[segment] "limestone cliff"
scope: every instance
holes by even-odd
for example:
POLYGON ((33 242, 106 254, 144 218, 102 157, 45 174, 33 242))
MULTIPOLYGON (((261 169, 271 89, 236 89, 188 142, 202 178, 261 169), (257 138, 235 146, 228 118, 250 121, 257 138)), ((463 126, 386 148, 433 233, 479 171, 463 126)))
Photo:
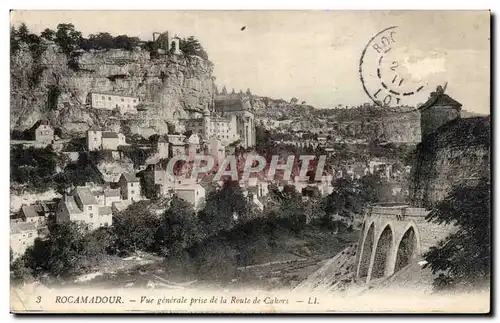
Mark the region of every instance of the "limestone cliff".
POLYGON ((116 49, 96 51, 82 51, 69 61, 56 45, 50 44, 39 54, 33 54, 25 44, 21 44, 21 48, 11 55, 11 130, 25 130, 30 128, 39 120, 46 118, 63 134, 82 133, 94 126, 117 130, 125 124, 129 126, 152 127, 162 132, 166 131, 166 122, 173 122, 193 111, 200 111, 211 102, 213 88, 212 63, 197 56, 174 55, 151 58, 148 51, 140 49, 129 51, 116 49), (90 92, 112 92, 140 97, 143 107, 137 116, 121 116, 115 112, 98 110, 90 108, 89 97, 90 92))
POLYGON ((412 204, 416 206, 432 207, 435 203, 446 197, 456 185, 466 185, 473 184, 482 177, 490 177, 491 122, 490 117, 477 117, 464 119, 459 118, 444 125, 435 132, 424 138, 423 142, 416 149, 415 164, 412 168, 410 191, 410 199, 412 204))

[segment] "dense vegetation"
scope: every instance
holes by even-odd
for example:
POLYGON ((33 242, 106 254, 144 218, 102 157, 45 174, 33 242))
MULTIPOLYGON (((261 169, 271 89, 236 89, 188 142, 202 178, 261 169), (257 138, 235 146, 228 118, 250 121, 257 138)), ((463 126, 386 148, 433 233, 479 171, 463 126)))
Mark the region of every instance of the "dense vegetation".
POLYGON ((56 173, 56 166, 63 164, 63 157, 58 156, 51 146, 44 148, 37 148, 31 147, 25 148, 21 145, 11 146, 10 153, 11 184, 24 190, 35 192, 43 192, 54 187, 54 177, 56 173))
POLYGON ((196 272, 209 272, 209 276, 219 279, 225 279, 231 276, 237 266, 252 264, 260 261, 273 250, 281 249, 283 236, 301 236, 309 228, 314 227, 318 230, 329 230, 334 227, 336 232, 352 229, 354 219, 364 204, 368 202, 365 192, 357 197, 350 196, 354 191, 352 184, 361 190, 360 183, 340 183, 337 191, 324 199, 313 189, 303 194, 297 192, 290 185, 281 191, 272 186, 266 202, 266 207, 262 212, 254 206, 235 182, 227 182, 220 190, 211 192, 207 197, 205 207, 197 213, 189 203, 175 197, 168 201, 166 210, 159 216, 149 210, 152 202, 144 201, 134 204, 114 217, 113 227, 102 228, 90 233, 75 224, 51 224, 49 239, 37 239, 34 246, 30 247, 24 256, 11 263, 13 279, 25 280, 48 273, 51 277, 63 280, 75 274, 84 272, 97 263, 108 254, 124 256, 139 250, 152 252, 165 257, 169 264, 179 264, 196 272))
POLYGON ((449 224, 457 226, 457 232, 451 234, 436 246, 431 248, 424 256, 429 263, 425 265, 431 268, 433 272, 439 274, 433 283, 438 290, 447 290, 461 288, 475 288, 489 285, 491 270, 491 234, 492 230, 491 205, 491 189, 489 179, 481 179, 477 185, 466 187, 456 187, 444 200, 437 204, 427 217, 428 221, 440 224, 449 224))
MULTIPOLYGON (((74 58, 78 50, 82 50, 86 51, 93 50, 121 49, 130 51, 137 47, 151 51, 157 51, 158 45, 151 41, 146 42, 136 37, 131 37, 127 35, 122 35, 114 36, 107 32, 100 32, 96 34, 91 34, 86 38, 77 30, 73 24, 69 23, 58 24, 56 30, 47 28, 38 35, 31 33, 25 24, 21 23, 18 28, 11 26, 10 34, 11 54, 13 54, 21 48, 21 44, 27 44, 36 61, 47 47, 45 41, 51 41, 58 45, 65 54, 70 58, 74 58)), ((209 59, 207 53, 197 39, 193 35, 180 40, 179 45, 180 49, 186 56, 195 55, 205 59, 209 59)))

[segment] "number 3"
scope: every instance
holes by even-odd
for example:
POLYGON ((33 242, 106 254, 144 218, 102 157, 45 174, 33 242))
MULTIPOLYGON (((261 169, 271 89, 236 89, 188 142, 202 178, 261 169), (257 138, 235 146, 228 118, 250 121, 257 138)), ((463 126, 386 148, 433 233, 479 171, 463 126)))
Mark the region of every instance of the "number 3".
POLYGON ((38 296, 36 302, 36 303, 40 303, 41 301, 41 296, 38 296))

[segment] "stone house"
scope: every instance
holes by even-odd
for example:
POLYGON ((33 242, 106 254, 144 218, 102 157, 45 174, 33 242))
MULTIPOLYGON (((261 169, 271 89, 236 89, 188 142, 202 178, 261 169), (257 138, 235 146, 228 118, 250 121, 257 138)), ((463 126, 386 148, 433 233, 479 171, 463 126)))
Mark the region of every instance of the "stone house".
POLYGON ((36 227, 34 223, 21 222, 17 223, 11 223, 10 230, 10 247, 12 251, 14 260, 24 254, 27 248, 33 245, 35 240, 38 236, 38 232, 36 227))
POLYGON ((87 224, 89 229, 92 230, 105 226, 112 226, 112 221, 111 208, 108 206, 100 206, 99 203, 88 187, 78 187, 69 195, 64 195, 59 204, 56 213, 56 221, 60 223, 68 221, 84 224, 87 224))
POLYGON ((39 126, 35 129, 35 139, 37 143, 42 144, 47 144, 51 143, 54 139, 54 129, 50 126, 48 122, 44 120, 40 122, 39 126))
POLYGON ((121 194, 122 199, 132 201, 137 201, 141 200, 141 190, 140 181, 138 177, 136 177, 134 173, 122 173, 118 182, 120 188, 121 194))

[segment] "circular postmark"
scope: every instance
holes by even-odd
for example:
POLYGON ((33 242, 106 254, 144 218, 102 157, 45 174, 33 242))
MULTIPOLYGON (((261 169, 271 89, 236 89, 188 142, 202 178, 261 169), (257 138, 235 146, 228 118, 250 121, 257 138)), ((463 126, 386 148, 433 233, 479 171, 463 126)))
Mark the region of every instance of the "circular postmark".
POLYGON ((420 104, 426 101, 431 93, 436 90, 437 86, 442 84, 442 80, 431 77, 430 81, 424 78, 439 70, 438 65, 433 66, 428 64, 429 60, 434 65, 438 61, 431 57, 426 57, 424 52, 419 52, 417 56, 403 41, 408 39, 400 35, 398 26, 392 26, 381 31, 371 38, 362 53, 359 66, 360 78, 365 92, 375 104, 385 107, 398 107, 407 106, 412 111, 420 104))

